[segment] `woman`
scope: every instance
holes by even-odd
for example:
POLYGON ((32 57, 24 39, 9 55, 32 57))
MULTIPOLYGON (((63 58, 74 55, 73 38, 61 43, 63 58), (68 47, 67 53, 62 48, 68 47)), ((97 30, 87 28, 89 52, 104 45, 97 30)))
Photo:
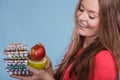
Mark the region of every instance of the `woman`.
POLYGON ((32 72, 34 73, 33 76, 28 77, 14 76, 16 75, 11 76, 17 78, 24 80, 70 80, 114 80, 118 79, 118 74, 120 62, 120 8, 119 6, 120 0, 79 0, 75 13, 75 25, 73 33, 71 42, 68 50, 64 58, 61 63, 62 64, 59 64, 57 69, 56 69, 54 74, 53 74, 51 66, 49 66, 50 62, 48 59, 49 64, 48 64, 46 69, 45 70, 41 70, 39 71, 29 67, 32 72))

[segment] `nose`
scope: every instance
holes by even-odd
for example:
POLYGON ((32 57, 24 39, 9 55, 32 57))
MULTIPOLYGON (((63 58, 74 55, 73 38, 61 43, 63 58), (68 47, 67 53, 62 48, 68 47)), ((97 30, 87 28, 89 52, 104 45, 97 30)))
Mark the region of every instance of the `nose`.
POLYGON ((88 15, 86 11, 82 12, 78 17, 79 21, 80 20, 86 21, 88 17, 88 15))

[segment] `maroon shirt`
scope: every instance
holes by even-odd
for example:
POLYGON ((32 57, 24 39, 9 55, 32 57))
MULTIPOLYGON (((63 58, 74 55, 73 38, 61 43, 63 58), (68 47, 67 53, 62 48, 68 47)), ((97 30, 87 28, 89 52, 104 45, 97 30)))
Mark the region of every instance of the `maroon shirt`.
MULTIPOLYGON (((115 65, 114 59, 113 58, 110 52, 106 50, 102 50, 104 51, 101 51, 98 53, 97 54, 95 57, 94 64, 95 64, 94 69, 94 75, 93 79, 96 80, 116 80, 117 78, 116 70, 115 65)), ((72 64, 71 64, 66 68, 68 69, 65 69, 64 73, 63 80, 70 80, 70 79, 69 75, 72 64)), ((75 80, 75 75, 72 76, 74 79, 71 80, 75 80)))

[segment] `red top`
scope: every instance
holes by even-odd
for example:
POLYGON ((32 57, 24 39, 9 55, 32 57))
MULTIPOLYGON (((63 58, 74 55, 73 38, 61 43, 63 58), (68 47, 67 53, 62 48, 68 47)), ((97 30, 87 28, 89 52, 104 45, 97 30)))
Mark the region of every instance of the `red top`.
MULTIPOLYGON (((106 50, 102 50, 104 51, 100 51, 99 54, 98 52, 95 58, 94 65, 95 63, 94 71, 94 75, 93 79, 96 80, 116 80, 117 78, 116 70, 114 60, 110 52, 106 50)), ((70 69, 72 65, 72 64, 69 66, 68 67, 65 71, 63 78, 63 80, 70 80, 69 73, 70 73, 70 69)), ((74 77, 74 80, 75 78, 74 74, 72 77, 74 77)))

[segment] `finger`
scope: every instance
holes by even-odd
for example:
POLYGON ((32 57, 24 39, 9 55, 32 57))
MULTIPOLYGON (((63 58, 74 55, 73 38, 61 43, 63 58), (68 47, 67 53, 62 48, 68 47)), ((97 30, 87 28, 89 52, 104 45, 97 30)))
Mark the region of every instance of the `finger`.
POLYGON ((40 72, 32 67, 28 66, 28 69, 34 74, 36 74, 40 72))
POLYGON ((52 75, 54 75, 54 72, 52 68, 53 68, 52 65, 51 61, 50 60, 46 54, 47 64, 45 68, 46 71, 52 75))
POLYGON ((46 54, 47 64, 45 68, 46 69, 50 68, 51 67, 52 69, 52 64, 50 60, 46 54))
POLYGON ((24 76, 21 76, 13 75, 9 75, 13 78, 16 78, 22 80, 31 80, 27 78, 29 77, 24 76))

